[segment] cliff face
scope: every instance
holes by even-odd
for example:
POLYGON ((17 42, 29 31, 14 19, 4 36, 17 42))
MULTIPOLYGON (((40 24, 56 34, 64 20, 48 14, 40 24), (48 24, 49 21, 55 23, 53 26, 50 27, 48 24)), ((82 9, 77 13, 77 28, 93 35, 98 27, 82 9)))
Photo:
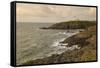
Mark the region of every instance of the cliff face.
MULTIPOLYGON (((80 46, 81 47, 82 47, 89 44, 89 41, 86 40, 88 39, 95 35, 96 37, 96 26, 92 26, 88 28, 84 31, 79 33, 78 34, 66 39, 62 42, 60 43, 69 43, 68 47, 69 46, 71 46, 76 44, 80 46)), ((91 39, 91 41, 92 41, 92 40, 91 39)))
POLYGON ((63 53, 58 55, 59 54, 53 54, 52 56, 41 59, 31 60, 25 63, 23 63, 23 65, 38 64, 44 64, 59 63, 74 62, 89 61, 96 61, 97 60, 96 57, 96 25, 92 24, 88 25, 88 28, 85 28, 85 31, 79 33, 73 36, 66 39, 62 42, 60 43, 68 43, 68 47, 70 47, 74 45, 77 45, 82 48, 78 49, 76 49, 72 51, 67 51, 63 53))

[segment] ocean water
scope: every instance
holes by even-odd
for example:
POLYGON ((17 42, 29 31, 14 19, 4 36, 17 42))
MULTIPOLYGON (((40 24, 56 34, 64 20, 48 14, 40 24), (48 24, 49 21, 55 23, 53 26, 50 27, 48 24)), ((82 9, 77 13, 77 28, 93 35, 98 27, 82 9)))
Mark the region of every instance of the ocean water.
POLYGON ((38 59, 50 56, 53 54, 60 54, 66 51, 67 50, 72 50, 71 46, 70 48, 68 48, 64 46, 58 46, 59 42, 60 42, 69 37, 78 33, 80 31, 78 30, 69 30, 72 32, 68 32, 68 30, 59 30, 43 29, 39 29, 42 27, 47 27, 52 25, 53 24, 45 23, 40 24, 42 23, 17 23, 17 27, 16 29, 17 33, 16 36, 17 34, 16 40, 17 38, 16 43, 16 57, 17 65, 21 65, 21 64, 26 62, 32 60, 38 59))

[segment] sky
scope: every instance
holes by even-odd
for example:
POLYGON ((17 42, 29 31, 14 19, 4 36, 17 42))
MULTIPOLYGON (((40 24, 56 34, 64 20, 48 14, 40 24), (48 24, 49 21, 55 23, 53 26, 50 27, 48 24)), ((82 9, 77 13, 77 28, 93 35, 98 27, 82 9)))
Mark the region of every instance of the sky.
POLYGON ((96 20, 96 8, 94 7, 87 7, 73 6, 68 6, 56 5, 52 5, 38 4, 33 4, 21 3, 17 3, 16 8, 16 18, 17 22, 20 22, 18 23, 23 22, 23 23, 25 22, 40 23, 55 23, 64 21, 77 20, 96 20))

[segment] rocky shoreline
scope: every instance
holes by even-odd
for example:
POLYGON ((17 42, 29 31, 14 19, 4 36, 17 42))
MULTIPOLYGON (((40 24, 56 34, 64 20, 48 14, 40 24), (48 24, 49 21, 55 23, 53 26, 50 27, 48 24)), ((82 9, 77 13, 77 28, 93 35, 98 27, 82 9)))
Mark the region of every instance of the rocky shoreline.
POLYGON ((73 47, 76 49, 70 50, 68 50, 64 52, 61 54, 54 54, 48 57, 42 58, 43 59, 30 60, 22 64, 22 65, 26 65, 41 64, 46 64, 61 63, 76 62, 91 61, 95 61, 97 60, 96 55, 96 21, 67 21, 69 22, 65 22, 57 23, 49 27, 43 27, 40 29, 59 29, 64 30, 68 29, 66 30, 71 29, 84 29, 84 31, 81 31, 77 34, 65 39, 64 41, 59 42, 59 46, 64 46, 68 48, 73 47))
POLYGON ((64 46, 69 47, 70 47, 74 45, 77 45, 82 48, 79 49, 77 49, 70 51, 65 51, 64 53, 60 54, 53 54, 52 56, 41 59, 31 60, 22 64, 23 65, 39 64, 45 64, 58 63, 73 62, 89 61, 96 61, 96 25, 92 26, 91 26, 86 29, 84 30, 86 31, 83 31, 73 36, 68 38, 61 42, 59 43, 65 44, 63 43, 67 43, 69 44, 64 46))

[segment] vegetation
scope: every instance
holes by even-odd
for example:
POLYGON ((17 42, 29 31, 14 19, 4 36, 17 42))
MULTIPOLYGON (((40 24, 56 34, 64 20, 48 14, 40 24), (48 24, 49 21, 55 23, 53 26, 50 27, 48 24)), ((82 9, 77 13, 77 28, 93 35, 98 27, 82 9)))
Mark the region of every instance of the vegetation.
POLYGON ((92 26, 96 24, 95 21, 82 21, 76 20, 78 21, 71 21, 65 22, 57 23, 47 28, 45 27, 42 28, 44 29, 84 29, 90 27, 88 26, 92 26))

